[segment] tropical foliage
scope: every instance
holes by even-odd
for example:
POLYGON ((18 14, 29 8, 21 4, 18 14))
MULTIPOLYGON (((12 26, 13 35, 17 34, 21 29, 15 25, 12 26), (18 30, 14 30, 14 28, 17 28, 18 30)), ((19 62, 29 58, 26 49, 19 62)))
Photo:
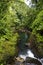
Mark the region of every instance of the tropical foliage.
MULTIPOLYGON (((35 40, 38 40, 36 41, 36 44, 39 50, 40 49, 41 55, 43 56, 42 49, 43 49, 43 1, 42 0, 41 1, 40 0, 37 2, 35 0, 32 0, 33 3, 35 3, 35 8, 29 8, 29 6, 26 5, 23 0, 19 0, 17 1, 17 0, 10 0, 8 1, 8 0, 0 0, 0 64, 6 62, 6 61, 11 56, 12 57, 15 56, 17 53, 18 52, 17 45, 18 45, 18 42, 21 39, 21 41, 24 43, 24 42, 26 42, 26 40, 28 40, 28 39, 25 39, 25 33, 27 33, 27 31, 29 32, 30 31, 31 33, 30 34, 28 33, 29 39, 32 39, 34 35, 35 35, 36 38, 35 38, 35 40), (23 33, 21 34, 21 32, 23 33), (32 38, 31 37, 32 36, 32 38), (25 39, 25 41, 24 40, 25 39), (19 31, 19 32, 18 31, 19 31), (24 39, 23 39, 24 38, 24 39), (42 44, 41 44, 42 43, 42 44)), ((21 43, 21 42, 20 43, 21 43)))

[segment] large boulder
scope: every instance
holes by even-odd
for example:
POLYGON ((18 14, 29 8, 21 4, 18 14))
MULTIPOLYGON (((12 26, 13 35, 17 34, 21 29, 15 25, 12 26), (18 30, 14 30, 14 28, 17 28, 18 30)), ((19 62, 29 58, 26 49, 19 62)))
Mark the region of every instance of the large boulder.
POLYGON ((41 61, 39 59, 35 58, 27 57, 25 61, 23 62, 30 63, 40 65, 42 65, 41 61))

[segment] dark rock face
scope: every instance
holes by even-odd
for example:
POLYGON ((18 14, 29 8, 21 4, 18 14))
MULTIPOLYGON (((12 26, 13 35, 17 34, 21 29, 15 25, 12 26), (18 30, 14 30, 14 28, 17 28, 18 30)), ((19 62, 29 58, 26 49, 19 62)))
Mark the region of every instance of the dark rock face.
POLYGON ((30 63, 26 63, 23 65, 36 65, 38 64, 30 63))
POLYGON ((43 58, 43 44, 39 43, 32 43, 31 47, 32 51, 37 58, 43 58))
POLYGON ((32 34, 29 39, 27 44, 25 45, 32 49, 33 53, 37 56, 41 58, 43 57, 43 42, 39 42, 37 41, 37 37, 36 36, 32 34))
POLYGON ((43 58, 43 43, 38 43, 36 39, 32 38, 33 39, 30 39, 28 43, 25 44, 26 47, 31 48, 32 52, 34 53, 35 57, 43 58))
POLYGON ((38 65, 42 65, 42 63, 40 62, 41 61, 35 58, 33 58, 27 57, 25 61, 27 63, 33 63, 38 65))

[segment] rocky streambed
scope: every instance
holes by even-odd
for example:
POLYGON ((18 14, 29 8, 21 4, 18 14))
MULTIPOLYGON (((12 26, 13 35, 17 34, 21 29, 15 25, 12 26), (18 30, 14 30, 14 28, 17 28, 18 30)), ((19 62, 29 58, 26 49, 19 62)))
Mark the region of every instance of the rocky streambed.
MULTIPOLYGON (((38 54, 33 53, 32 48, 28 47, 30 46, 30 42, 28 46, 27 47, 27 43, 26 45, 25 43, 28 37, 25 33, 25 36, 24 34, 20 35, 22 36, 22 39, 20 41, 18 46, 19 50, 18 54, 15 58, 14 56, 13 62, 14 63, 10 64, 11 62, 7 64, 14 65, 43 65, 43 56, 42 58, 38 58, 40 57, 36 55, 38 54)), ((34 51, 35 51, 35 50, 34 49, 34 51)))
POLYGON ((19 49, 20 47, 18 55, 15 59, 15 65, 43 65, 43 58, 39 58, 38 56, 34 54, 32 50, 29 46, 25 45, 26 40, 28 37, 25 33, 24 37, 22 36, 23 37, 21 41, 20 39, 19 49))
POLYGON ((43 57, 42 59, 36 58, 34 54, 33 54, 31 50, 25 47, 24 48, 24 49, 19 52, 18 57, 15 58, 15 65, 43 65, 43 57))
POLYGON ((28 57, 27 57, 25 61, 23 58, 17 57, 15 61, 15 65, 42 65, 42 63, 37 59, 32 58, 28 57))
POLYGON ((18 56, 14 57, 13 60, 10 61, 10 63, 6 64, 9 65, 43 65, 43 58, 40 59, 35 57, 35 56, 31 50, 32 49, 29 49, 25 47, 24 48, 24 49, 20 51, 19 52, 18 56), (11 61, 12 61, 13 62, 11 62, 11 61))

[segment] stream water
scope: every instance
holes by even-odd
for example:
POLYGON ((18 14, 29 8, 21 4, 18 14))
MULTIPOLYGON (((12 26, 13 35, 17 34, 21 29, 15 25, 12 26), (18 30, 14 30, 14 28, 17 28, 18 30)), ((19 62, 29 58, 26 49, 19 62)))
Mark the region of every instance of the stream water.
MULTIPOLYGON (((40 61, 38 62, 39 64, 38 65, 43 65, 43 58, 39 59, 40 58, 35 57, 35 55, 30 48, 26 47, 25 45, 26 39, 27 41, 28 35, 26 34, 21 34, 22 38, 23 37, 21 41, 20 42, 19 46, 20 50, 18 56, 19 57, 24 59, 25 61, 27 57, 30 57, 32 60, 32 58, 38 60, 35 62, 40 61), (40 64, 40 63, 41 63, 42 64, 40 64)), ((32 64, 27 63, 27 64, 24 65, 35 65, 37 64, 34 64, 30 63, 32 64)))
POLYGON ((25 61, 26 57, 30 57, 35 58, 34 55, 30 49, 28 49, 19 53, 19 57, 23 58, 25 61))
POLYGON ((31 0, 24 0, 25 3, 30 7, 35 7, 35 3, 34 5, 31 0))
MULTIPOLYGON (((27 57, 33 58, 38 60, 39 62, 39 64, 38 65, 40 64, 41 65, 42 64, 43 65, 43 57, 42 59, 36 58, 32 51, 29 49, 24 48, 26 49, 21 51, 20 51, 18 56, 21 58, 23 58, 25 61, 27 57), (41 64, 40 63, 41 61, 41 64)), ((27 63, 26 65, 37 65, 37 64, 30 63, 32 64, 27 63)))

